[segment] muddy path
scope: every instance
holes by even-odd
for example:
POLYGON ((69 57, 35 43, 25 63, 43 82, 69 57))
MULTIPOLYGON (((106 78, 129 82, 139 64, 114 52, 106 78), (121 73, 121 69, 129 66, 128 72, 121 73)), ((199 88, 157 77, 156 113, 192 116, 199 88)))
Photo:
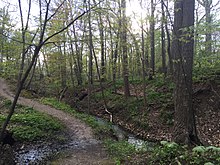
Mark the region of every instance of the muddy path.
MULTIPOLYGON (((76 164, 77 165, 84 164, 82 165, 101 164, 113 164, 113 162, 108 158, 107 153, 101 143, 101 142, 97 141, 94 136, 92 132, 92 129, 84 123, 78 119, 64 112, 51 107, 46 105, 44 105, 35 100, 29 99, 23 97, 19 97, 18 104, 31 107, 39 111, 50 115, 57 118, 64 123, 67 129, 68 134, 71 138, 72 141, 85 144, 81 147, 74 149, 67 154, 68 155, 63 158, 58 159, 60 160, 55 160, 52 164, 72 165, 76 164)), ((10 90, 10 89, 5 80, 0 78, 0 95, 12 101, 13 99, 13 94, 10 90)))

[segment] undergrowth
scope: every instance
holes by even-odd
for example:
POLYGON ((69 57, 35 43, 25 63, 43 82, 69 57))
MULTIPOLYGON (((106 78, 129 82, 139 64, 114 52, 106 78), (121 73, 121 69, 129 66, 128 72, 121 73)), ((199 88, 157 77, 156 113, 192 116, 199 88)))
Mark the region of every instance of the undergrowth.
MULTIPOLYGON (((56 137, 57 133, 62 130, 64 126, 61 122, 54 118, 46 114, 37 111, 32 108, 19 105, 18 105, 15 112, 10 121, 9 127, 8 127, 11 132, 13 132, 13 135, 17 141, 33 141, 41 139, 41 138, 48 139, 51 137, 56 137)), ((7 100, 4 100, 4 111, 1 111, 0 116, 0 124, 2 125, 6 118, 8 109, 10 106, 11 102, 7 100)))
POLYGON ((174 142, 161 141, 161 145, 154 150, 151 156, 150 164, 155 165, 153 164, 164 165, 168 165, 166 164, 173 165, 182 165, 186 164, 195 165, 216 165, 220 164, 220 148, 212 146, 207 147, 201 146, 194 147, 194 148, 190 150, 187 146, 181 146, 174 142))
MULTIPOLYGON (((57 99, 53 98, 41 98, 40 102, 41 101, 44 104, 49 105, 57 109, 61 110, 70 114, 78 118, 83 121, 91 127, 92 127, 95 133, 96 134, 105 133, 109 133, 111 131, 111 127, 107 125, 101 125, 99 124, 97 119, 94 117, 90 115, 83 113, 78 112, 69 106, 69 105, 59 101, 57 99)), ((109 124, 110 126, 110 123, 109 124)))
POLYGON ((121 160, 129 158, 133 153, 137 152, 134 145, 130 144, 126 141, 118 141, 108 139, 111 138, 113 132, 112 128, 111 123, 107 124, 106 123, 104 124, 96 119, 95 117, 82 113, 80 113, 74 110, 68 105, 62 102, 59 102, 57 99, 53 98, 42 98, 41 101, 43 103, 52 106, 56 108, 64 111, 71 114, 76 117, 82 120, 90 126, 92 127, 96 134, 99 134, 99 138, 101 136, 104 136, 104 138, 102 137, 101 138, 104 139, 104 145, 106 146, 109 152, 115 160, 116 162, 116 164, 120 164, 121 160))
POLYGON ((131 144, 126 141, 115 141, 110 139, 106 139, 104 142, 104 144, 106 147, 111 156, 116 160, 117 164, 121 164, 119 163, 125 160, 130 158, 133 154, 137 152, 135 146, 131 144))

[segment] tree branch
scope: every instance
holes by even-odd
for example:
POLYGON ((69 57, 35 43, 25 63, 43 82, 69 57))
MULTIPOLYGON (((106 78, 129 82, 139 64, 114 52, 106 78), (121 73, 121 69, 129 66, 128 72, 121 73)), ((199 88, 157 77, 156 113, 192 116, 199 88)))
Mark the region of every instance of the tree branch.
POLYGON ((57 8, 55 11, 47 20, 48 21, 54 16, 55 16, 58 11, 62 6, 66 0, 64 0, 57 8))
POLYGON ((29 46, 37 46, 35 44, 27 43, 25 41, 25 43, 22 41, 16 39, 6 35, 1 32, 0 33, 1 35, 9 39, 18 43, 24 44, 29 46))

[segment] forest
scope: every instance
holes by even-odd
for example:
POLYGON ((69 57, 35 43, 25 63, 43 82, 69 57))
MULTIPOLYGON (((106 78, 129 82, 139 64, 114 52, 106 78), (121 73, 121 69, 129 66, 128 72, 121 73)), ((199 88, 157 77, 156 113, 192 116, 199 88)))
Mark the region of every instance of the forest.
POLYGON ((220 18, 218 14, 220 10, 220 0, 65 0, 2 0, 0 8, 0 165, 27 164, 50 164, 54 165, 71 164, 134 165, 183 165, 187 164, 198 165, 220 165, 220 18))

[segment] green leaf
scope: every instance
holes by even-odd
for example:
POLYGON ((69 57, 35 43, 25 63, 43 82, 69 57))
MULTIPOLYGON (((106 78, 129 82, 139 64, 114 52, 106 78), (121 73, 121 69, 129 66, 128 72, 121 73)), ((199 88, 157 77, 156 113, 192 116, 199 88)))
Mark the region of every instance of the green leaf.
POLYGON ((206 149, 204 146, 199 146, 195 147, 191 150, 194 152, 200 153, 204 153, 206 149))
POLYGON ((161 141, 160 144, 164 146, 168 144, 168 142, 166 141, 161 141))
POLYGON ((218 147, 212 146, 208 146, 207 148, 206 146, 206 151, 212 150, 213 151, 220 152, 220 148, 218 147))
POLYGON ((213 163, 209 162, 208 162, 203 165, 215 165, 213 163))

